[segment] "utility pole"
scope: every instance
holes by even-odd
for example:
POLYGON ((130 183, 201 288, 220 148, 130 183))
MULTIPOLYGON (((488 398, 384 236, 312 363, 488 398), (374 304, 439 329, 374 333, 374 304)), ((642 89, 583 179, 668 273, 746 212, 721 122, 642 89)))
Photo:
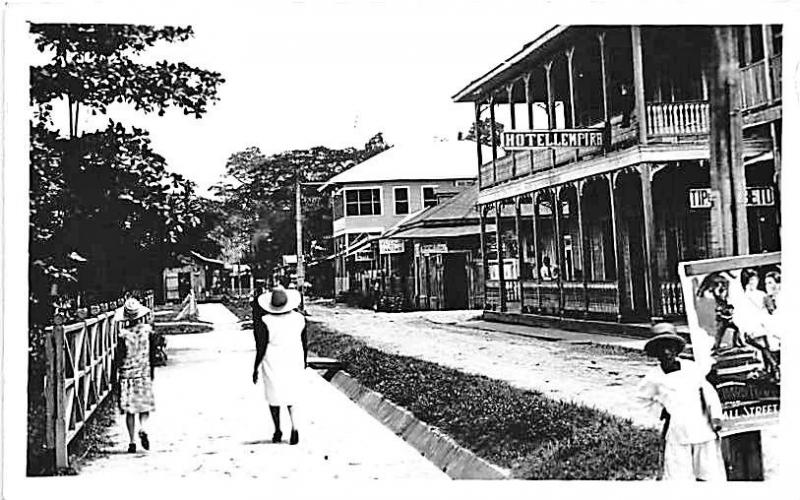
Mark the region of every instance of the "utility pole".
POLYGON ((302 221, 301 198, 301 191, 300 168, 299 165, 295 167, 295 212, 296 234, 297 279, 297 287, 302 296, 303 293, 305 277, 305 272, 303 252, 302 221))
POLYGON ((711 53, 705 69, 709 78, 710 158, 709 170, 713 204, 711 211, 712 245, 712 256, 716 257, 749 254, 748 225, 745 198, 745 188, 740 86, 741 80, 736 47, 736 33, 733 26, 715 26, 710 28, 709 36, 711 53))

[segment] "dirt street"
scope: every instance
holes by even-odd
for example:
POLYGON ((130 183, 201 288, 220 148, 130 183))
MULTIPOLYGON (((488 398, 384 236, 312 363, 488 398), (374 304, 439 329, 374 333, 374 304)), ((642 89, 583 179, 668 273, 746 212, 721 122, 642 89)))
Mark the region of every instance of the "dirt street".
POLYGON ((389 352, 419 358, 463 371, 505 381, 517 387, 539 391, 554 398, 579 402, 631 420, 640 425, 652 427, 659 425, 658 417, 645 411, 632 395, 637 385, 654 362, 620 349, 545 340, 460 326, 478 315, 475 311, 440 311, 397 313, 377 313, 367 310, 317 304, 309 306, 310 320, 322 322, 336 330, 359 338, 376 348, 389 352))

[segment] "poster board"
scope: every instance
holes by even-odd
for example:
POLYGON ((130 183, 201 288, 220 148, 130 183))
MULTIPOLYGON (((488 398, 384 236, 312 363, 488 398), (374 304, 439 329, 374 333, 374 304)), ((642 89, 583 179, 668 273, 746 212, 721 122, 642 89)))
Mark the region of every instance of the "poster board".
POLYGON ((719 394, 723 409, 723 436, 760 429, 778 422, 780 403, 780 342, 789 305, 780 303, 781 253, 775 252, 680 263, 679 270, 695 362, 708 369, 708 378, 719 394))

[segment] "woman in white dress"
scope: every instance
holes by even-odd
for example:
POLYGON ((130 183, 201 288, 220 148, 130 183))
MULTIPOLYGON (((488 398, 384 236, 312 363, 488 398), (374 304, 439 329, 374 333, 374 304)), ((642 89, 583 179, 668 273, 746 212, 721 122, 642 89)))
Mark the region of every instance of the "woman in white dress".
POLYGON ((256 355, 252 380, 256 384, 260 372, 263 378, 265 394, 275 429, 272 440, 276 444, 283 439, 280 424, 280 406, 287 406, 291 422, 290 444, 295 445, 299 440, 294 404, 302 397, 302 387, 307 358, 306 318, 295 310, 301 303, 301 295, 295 290, 287 290, 281 287, 276 287, 270 292, 262 294, 257 300, 266 313, 261 319, 267 327, 256 334, 256 355))

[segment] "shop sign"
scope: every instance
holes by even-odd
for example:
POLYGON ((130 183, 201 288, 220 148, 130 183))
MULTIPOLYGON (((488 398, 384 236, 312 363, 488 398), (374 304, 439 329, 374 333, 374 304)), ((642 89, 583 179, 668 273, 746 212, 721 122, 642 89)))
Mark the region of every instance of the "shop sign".
POLYGON ((404 240, 400 239, 380 239, 379 242, 379 252, 381 255, 392 254, 404 253, 405 249, 404 240))
MULTIPOLYGON (((768 186, 761 186, 757 187, 749 187, 746 191, 746 206, 750 207, 767 206, 774 206, 775 202, 773 187, 768 186)), ((697 188, 689 190, 689 208, 693 209, 710 208, 713 206, 711 188, 697 188)))
POLYGON ((513 151, 518 150, 528 150, 550 148, 604 147, 605 133, 603 129, 554 129, 550 130, 507 131, 502 133, 501 143, 504 149, 513 151))
POLYGON ((448 253, 448 247, 446 243, 438 243, 436 244, 426 244, 421 246, 421 253, 424 255, 434 254, 441 253, 448 253))
POLYGON ((354 254, 354 258, 356 262, 370 262, 374 260, 374 252, 372 244, 370 244, 359 250, 354 254))

